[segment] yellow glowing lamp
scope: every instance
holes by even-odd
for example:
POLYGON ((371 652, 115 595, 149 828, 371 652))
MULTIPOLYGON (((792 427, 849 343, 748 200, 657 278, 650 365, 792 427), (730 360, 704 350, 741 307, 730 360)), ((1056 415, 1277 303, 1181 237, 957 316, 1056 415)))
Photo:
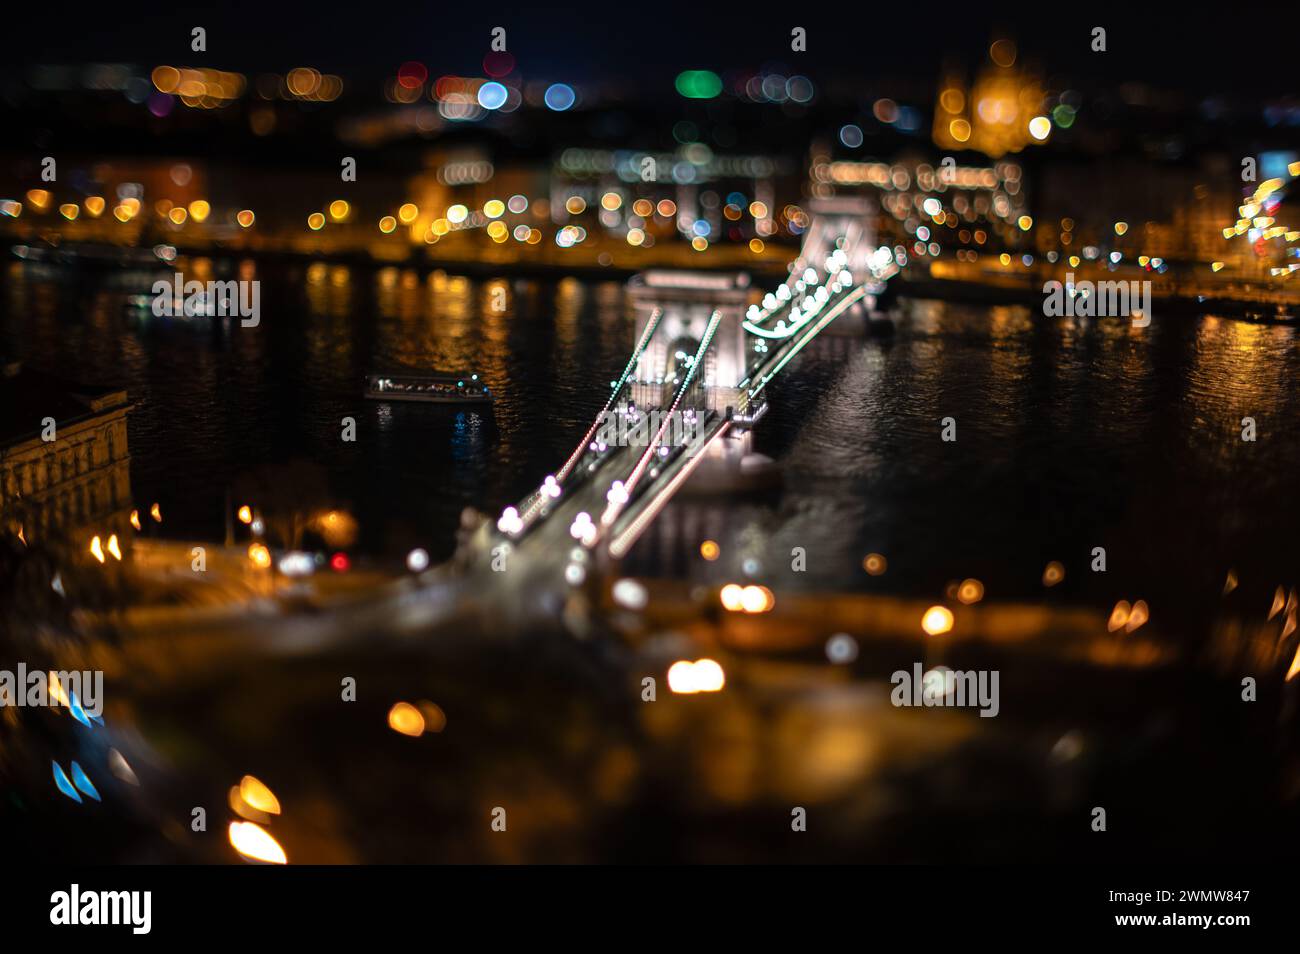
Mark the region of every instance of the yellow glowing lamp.
POLYGON ((947 633, 953 628, 954 618, 952 612, 944 606, 936 605, 929 608, 922 617, 922 628, 927 634, 932 636, 947 633))
POLYGON ((425 720, 419 709, 407 702, 399 701, 392 706, 388 714, 388 723, 390 728, 401 734, 417 738, 425 732, 425 720))
POLYGON ((275 864, 287 864, 287 855, 272 835, 259 825, 252 822, 230 822, 228 833, 230 843, 240 855, 254 861, 275 864))
POLYGON ((242 778, 239 788, 240 797, 248 806, 266 814, 281 814, 281 807, 278 799, 269 787, 254 776, 247 775, 242 778))

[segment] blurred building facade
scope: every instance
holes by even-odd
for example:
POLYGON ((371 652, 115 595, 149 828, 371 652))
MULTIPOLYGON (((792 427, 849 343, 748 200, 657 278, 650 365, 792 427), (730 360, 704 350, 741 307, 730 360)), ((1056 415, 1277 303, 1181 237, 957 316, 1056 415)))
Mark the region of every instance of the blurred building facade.
POLYGON ((10 364, 0 370, 0 483, 0 513, 7 523, 17 522, 25 540, 29 542, 54 536, 110 535, 116 532, 122 540, 130 540, 131 499, 127 418, 130 407, 125 390, 71 387, 53 378, 10 364))

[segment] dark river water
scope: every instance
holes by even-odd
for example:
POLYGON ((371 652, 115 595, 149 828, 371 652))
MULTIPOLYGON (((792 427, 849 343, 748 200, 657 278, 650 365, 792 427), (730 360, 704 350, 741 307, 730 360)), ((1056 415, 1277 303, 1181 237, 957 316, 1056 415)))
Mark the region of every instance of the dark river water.
MULTIPOLYGON (((771 391, 771 410, 758 429, 754 448, 780 464, 783 487, 759 498, 680 499, 631 554, 629 568, 640 573, 720 579, 748 571, 791 588, 859 588, 940 597, 948 582, 975 576, 991 597, 1035 597, 1048 560, 1065 566, 1062 598, 1110 606, 1117 598, 1146 598, 1154 611, 1196 618, 1231 568, 1266 601, 1274 586, 1294 580, 1300 462, 1300 343, 1295 329, 1202 316, 1160 316, 1144 331, 1104 320, 1047 319, 1027 308, 960 305, 902 298, 893 337, 874 338, 833 328, 796 360, 771 391), (723 559, 706 565, 696 550, 706 536, 722 544, 723 559), (887 557, 887 573, 869 578, 861 565, 869 551, 887 557), (1106 573, 1091 571, 1095 546, 1106 550, 1106 573), (956 441, 941 441, 942 418, 956 421, 956 441), (1242 440, 1242 418, 1254 418, 1257 440, 1242 440), (791 552, 802 546, 807 569, 793 571, 791 552)), ((360 523, 360 549, 378 559, 395 559, 417 544, 446 557, 460 512, 467 505, 496 514, 557 468, 602 403, 634 336, 620 281, 476 280, 440 272, 305 263, 261 265, 262 315, 259 328, 160 319, 125 302, 161 275, 8 265, 0 298, 0 353, 73 380, 124 386, 130 393, 131 484, 138 505, 161 501, 169 536, 221 536, 227 487, 267 465, 305 461, 360 523), (396 365, 481 373, 498 397, 492 412, 363 401, 360 386, 366 372, 396 365), (345 417, 356 418, 356 441, 341 440, 345 417)), ((226 265, 198 260, 185 271, 225 273, 226 265)))
MULTIPOLYGON (((817 642, 783 655, 718 644, 719 620, 702 611, 691 636, 665 630, 624 640, 581 638, 555 614, 535 613, 516 632, 472 605, 505 602, 506 578, 481 573, 464 611, 429 624, 440 590, 324 614, 258 612, 140 628, 96 644, 64 639, 61 651, 105 660, 113 703, 101 730, 40 710, 5 716, 0 781, 17 794, 0 808, 0 826, 35 853, 57 838, 105 860, 234 859, 217 824, 212 838, 188 835, 189 805, 222 806, 230 785, 248 771, 272 784, 288 808, 274 828, 295 861, 1178 859, 1281 854, 1294 844, 1295 708, 1272 635, 1239 642, 1213 667, 1228 571, 1240 580, 1226 625, 1263 625, 1275 587, 1297 582, 1300 345, 1294 329, 1156 311, 1151 327, 1048 319, 1026 308, 961 305, 902 297, 889 337, 832 326, 778 378, 753 448, 775 461, 782 481, 758 495, 679 495, 628 555, 624 573, 715 583, 752 577, 777 593, 844 591, 906 596, 917 601, 792 598, 811 607, 924 606, 967 577, 982 581, 989 609, 1013 600, 1041 631, 1027 641, 898 641, 863 617, 835 623, 864 637, 855 666, 831 666, 817 642), (1000 718, 892 705, 887 674, 925 659, 1004 673, 1000 718), (727 692, 642 699, 641 677, 708 653, 727 661, 727 692), (1117 599, 1149 603, 1150 631, 1185 649, 1175 666, 1150 666, 1142 633, 1108 640, 1104 620, 1117 599), (112 821, 52 789, 50 761, 80 760, 112 802, 112 821), (396 699, 437 700, 448 728, 412 739, 388 729, 396 699), (809 806, 817 822, 790 842, 790 805, 809 806), (485 819, 509 803, 512 839, 491 834, 485 819), (1088 826, 1094 805, 1113 812, 1114 841, 1088 826), (1259 705, 1242 704, 1241 673, 1260 679, 1259 705), (1093 621, 1096 638, 1054 625, 1068 615, 1093 621), (363 687, 355 705, 338 701, 341 673, 363 687), (123 755, 142 778, 137 790, 111 768, 123 755), (1049 560, 1064 566, 1064 581, 1048 591, 1042 577, 1049 560), (869 552, 888 560, 881 576, 863 570, 869 552), (721 549, 713 563, 698 551, 707 538, 721 549), (1242 441, 1242 418, 1254 418, 1256 440, 1242 441), (955 421, 956 441, 941 440, 944 418, 955 421)), ((261 326, 164 320, 126 304, 159 275, 8 264, 0 291, 0 353, 70 379, 129 390, 132 496, 140 509, 159 501, 168 537, 220 539, 228 490, 260 472, 305 506, 347 507, 360 525, 357 557, 396 567, 413 545, 447 557, 463 507, 499 513, 560 465, 599 408, 633 341, 622 281, 473 280, 443 273, 322 264, 261 266, 261 326), (481 373, 498 397, 491 414, 362 400, 363 375, 393 364, 481 373), (341 440, 346 417, 355 418, 356 441, 341 440)), ((38 619, 16 653, 47 645, 38 619)))

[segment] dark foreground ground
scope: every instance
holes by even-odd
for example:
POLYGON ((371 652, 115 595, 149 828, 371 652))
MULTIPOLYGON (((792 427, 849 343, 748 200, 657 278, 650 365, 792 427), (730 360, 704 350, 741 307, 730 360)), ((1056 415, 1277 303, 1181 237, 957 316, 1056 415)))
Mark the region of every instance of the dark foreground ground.
POLYGON ((83 726, 63 709, 6 708, 0 716, 0 822, 19 857, 96 862, 232 862, 230 789, 251 773, 275 791, 283 810, 266 825, 294 863, 457 862, 913 862, 1254 860, 1287 857, 1297 836, 1296 684, 1270 645, 1280 628, 1223 626, 1219 639, 1192 658, 1159 632, 1111 633, 1091 612, 993 605, 960 609, 952 637, 903 633, 920 604, 827 597, 790 601, 765 618, 734 618, 713 609, 715 596, 675 587, 656 592, 646 615, 616 611, 578 591, 564 605, 503 599, 497 589, 434 574, 422 586, 409 579, 381 596, 323 611, 260 612, 72 638, 45 627, 17 626, 28 665, 99 666, 107 673, 104 725, 83 726), (916 663, 1001 672, 1000 713, 983 719, 975 709, 902 708, 891 705, 889 673, 916 663), (719 693, 674 695, 663 677, 671 661, 706 656, 724 664, 728 685, 719 693), (447 720, 441 730, 410 738, 388 727, 388 710, 398 701, 436 704, 447 720), (103 798, 75 803, 55 788, 51 763, 76 759, 103 798), (857 660, 833 666, 823 652, 825 630, 857 617, 857 660), (1258 677, 1259 701, 1242 702, 1239 671, 1258 677), (644 676, 657 679, 656 702, 642 701, 644 676), (1106 809, 1106 832, 1091 830, 1096 807, 1106 809), (355 678, 356 701, 341 699, 344 678, 355 678), (206 831, 191 830, 196 807, 206 809, 206 831), (806 809, 806 831, 791 830, 796 808, 806 809), (505 809, 506 831, 491 826, 497 808, 505 809), (121 777, 124 759, 138 784, 121 777))

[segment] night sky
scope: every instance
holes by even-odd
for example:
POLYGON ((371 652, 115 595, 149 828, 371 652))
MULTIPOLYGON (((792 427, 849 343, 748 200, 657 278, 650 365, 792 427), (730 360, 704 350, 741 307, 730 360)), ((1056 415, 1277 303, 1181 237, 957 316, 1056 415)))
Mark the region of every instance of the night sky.
POLYGON ((1006 35, 1018 41, 1023 57, 1064 80, 1107 85, 1134 79, 1200 92, 1221 90, 1262 97, 1286 92, 1288 65, 1268 29, 1258 29, 1259 15, 1205 14, 1190 5, 1133 13, 1131 7, 1061 9, 1062 5, 966 4, 948 11, 945 4, 896 4, 894 15, 881 14, 884 4, 803 5, 705 4, 694 2, 623 2, 554 5, 465 3, 225 3, 218 9, 182 4, 60 4, 57 20, 43 4, 14 5, 5 14, 20 42, 11 49, 5 71, 30 63, 165 62, 246 70, 283 70, 293 65, 309 65, 359 78, 389 74, 404 60, 421 60, 435 73, 477 74, 494 25, 507 28, 508 48, 526 75, 583 82, 616 79, 622 86, 660 88, 680 69, 743 70, 778 64, 816 78, 935 77, 945 61, 978 62, 993 36, 1006 35), (810 48, 804 55, 789 51, 790 29, 796 25, 807 28, 810 48), (189 28, 198 25, 208 30, 207 56, 189 51, 189 28), (1091 51, 1091 31, 1096 25, 1107 28, 1107 53, 1091 51))

